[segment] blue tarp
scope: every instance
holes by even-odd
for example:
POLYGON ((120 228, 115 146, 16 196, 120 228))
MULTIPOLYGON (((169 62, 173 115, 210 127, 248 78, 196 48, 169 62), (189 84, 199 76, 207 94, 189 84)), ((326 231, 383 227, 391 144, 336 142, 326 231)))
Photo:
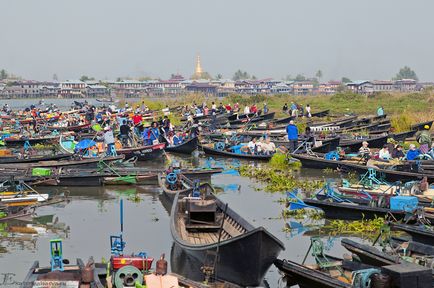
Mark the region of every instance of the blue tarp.
POLYGON ((84 139, 82 140, 76 144, 75 148, 78 149, 87 149, 91 147, 96 145, 96 142, 90 139, 84 139))

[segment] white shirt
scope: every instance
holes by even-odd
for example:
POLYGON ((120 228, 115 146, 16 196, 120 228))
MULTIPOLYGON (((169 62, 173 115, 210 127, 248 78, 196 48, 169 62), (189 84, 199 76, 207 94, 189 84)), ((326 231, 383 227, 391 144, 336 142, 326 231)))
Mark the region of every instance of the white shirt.
POLYGON ((249 114, 250 113, 250 109, 247 105, 244 109, 244 114, 249 114))

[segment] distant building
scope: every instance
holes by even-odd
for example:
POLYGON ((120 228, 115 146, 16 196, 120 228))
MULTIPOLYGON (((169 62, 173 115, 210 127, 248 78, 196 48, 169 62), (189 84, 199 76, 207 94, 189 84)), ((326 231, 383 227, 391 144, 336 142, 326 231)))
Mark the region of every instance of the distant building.
POLYGON ((60 85, 60 97, 63 98, 85 98, 86 96, 86 83, 82 81, 78 80, 68 80, 70 81, 61 82, 60 85))
POLYGON ((338 89, 342 84, 342 82, 338 81, 330 81, 326 83, 321 83, 318 87, 318 94, 325 95, 330 95, 335 94, 338 90, 338 89))
POLYGON ((100 84, 86 83, 86 94, 88 98, 102 98, 110 96, 110 90, 105 86, 100 84))
POLYGON ((314 83, 311 81, 298 81, 292 83, 292 90, 294 95, 306 95, 313 94, 314 88, 314 83))
POLYGON ((212 85, 208 83, 193 82, 185 87, 186 91, 194 93, 203 93, 207 95, 217 95, 217 87, 216 85, 212 85))
POLYGON ((349 83, 346 84, 348 89, 353 92, 355 93, 362 94, 369 94, 373 92, 374 90, 373 86, 371 82, 367 80, 360 80, 356 81, 349 83))
POLYGON ((16 81, 8 82, 5 87, 4 87, 2 92, 3 96, 3 98, 36 98, 40 96, 40 87, 39 89, 40 82, 34 81, 27 80, 23 81, 16 81))
POLYGON ((396 80, 394 84, 395 91, 396 90, 401 92, 405 92, 416 91, 417 85, 417 81, 413 79, 403 79, 401 80, 396 80))
POLYGON ((394 83, 393 81, 385 80, 373 80, 375 81, 371 81, 373 92, 389 92, 394 90, 394 83))

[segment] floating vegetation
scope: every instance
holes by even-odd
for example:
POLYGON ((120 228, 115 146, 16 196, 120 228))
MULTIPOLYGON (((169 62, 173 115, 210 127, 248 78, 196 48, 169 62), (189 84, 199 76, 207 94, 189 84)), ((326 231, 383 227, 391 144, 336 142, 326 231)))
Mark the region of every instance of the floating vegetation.
POLYGON ((292 210, 287 209, 283 210, 282 215, 284 219, 290 218, 297 219, 303 219, 308 218, 312 220, 320 220, 324 218, 324 212, 320 210, 316 209, 302 209, 292 210))
POLYGON ((302 180, 297 177, 293 174, 291 170, 281 170, 269 167, 271 166, 265 167, 260 168, 244 165, 239 168, 241 176, 258 179, 256 180, 266 183, 264 190, 268 192, 280 192, 289 191, 294 189, 299 188, 305 191, 314 190, 319 188, 323 186, 323 181, 313 180, 302 180))
POLYGON ((288 169, 288 166, 293 169, 297 169, 301 168, 301 162, 292 158, 287 156, 286 154, 280 153, 275 153, 268 163, 271 168, 283 170, 288 169))
POLYGON ((331 168, 326 168, 322 170, 324 174, 332 174, 336 172, 336 171, 331 168))
POLYGON ((363 218, 360 220, 355 221, 335 220, 330 221, 329 223, 323 226, 321 230, 325 230, 329 232, 329 234, 334 235, 356 235, 363 238, 369 238, 377 236, 381 227, 385 224, 385 219, 380 217, 376 217, 375 219, 371 219, 367 220, 363 218))

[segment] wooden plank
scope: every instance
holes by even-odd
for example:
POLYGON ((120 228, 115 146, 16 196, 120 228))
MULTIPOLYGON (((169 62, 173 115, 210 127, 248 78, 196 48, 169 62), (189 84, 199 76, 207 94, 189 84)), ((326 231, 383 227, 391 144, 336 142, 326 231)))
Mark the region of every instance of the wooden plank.
POLYGON ((235 237, 241 235, 242 233, 233 226, 226 222, 225 222, 223 226, 224 229, 231 237, 235 237))

